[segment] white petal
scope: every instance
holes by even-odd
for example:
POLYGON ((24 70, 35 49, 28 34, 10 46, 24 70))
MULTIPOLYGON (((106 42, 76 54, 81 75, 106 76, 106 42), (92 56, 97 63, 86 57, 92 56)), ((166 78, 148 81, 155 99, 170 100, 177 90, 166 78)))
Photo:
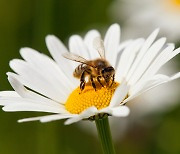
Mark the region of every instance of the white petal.
MULTIPOLYGON (((59 81, 57 80, 61 79, 61 76, 56 76, 50 73, 42 74, 40 70, 36 70, 35 67, 33 67, 29 65, 25 62, 21 60, 14 60, 10 62, 11 68, 14 69, 15 72, 19 74, 15 76, 15 73, 14 75, 22 84, 37 92, 50 98, 56 101, 60 102, 65 101, 66 98, 70 91, 69 87, 65 85, 68 82, 64 82, 63 84, 59 81)), ((10 74, 9 72, 8 75, 10 74)))
POLYGON ((141 78, 140 80, 144 80, 150 78, 167 62, 167 60, 171 54, 172 51, 174 50, 175 46, 171 44, 172 45, 170 45, 163 50, 154 61, 144 74, 141 78))
POLYGON ((130 111, 128 107, 126 106, 119 106, 117 107, 111 108, 112 111, 111 112, 112 116, 119 117, 125 117, 129 115, 130 111))
POLYGON ((50 115, 45 117, 42 117, 40 120, 42 123, 49 122, 57 120, 65 119, 74 117, 74 115, 72 114, 58 114, 54 115, 50 115))
POLYGON ((4 98, 0 98, 0 103, 4 105, 3 110, 6 111, 10 112, 21 111, 34 111, 43 112, 60 113, 67 113, 67 112, 62 105, 59 104, 59 106, 54 106, 50 104, 46 104, 42 103, 37 100, 33 100, 25 98, 6 97, 2 97, 4 98))
MULTIPOLYGON (((115 66, 114 67, 116 71, 120 60, 120 58, 124 49, 129 45, 131 44, 132 40, 128 40, 126 41, 125 41, 119 44, 117 54, 114 60, 115 62, 115 66)), ((116 72, 116 74, 117 74, 117 73, 116 72)))
POLYGON ((77 115, 72 118, 68 118, 70 119, 66 120, 64 124, 66 125, 70 125, 71 124, 82 120, 82 118, 78 115, 77 115))
POLYGON ((129 115, 130 111, 128 107, 124 105, 122 106, 123 105, 119 105, 115 107, 109 107, 111 106, 102 109, 97 111, 99 112, 97 113, 107 113, 113 116, 118 117, 125 117, 129 115))
POLYGON ((116 90, 113 96, 109 106, 112 107, 119 105, 127 95, 128 94, 129 86, 126 86, 128 85, 124 82, 125 83, 121 83, 120 85, 116 90))
MULTIPOLYGON (((10 83, 13 88, 21 97, 25 98, 34 99, 32 100, 37 100, 41 103, 43 103, 54 106, 55 107, 59 107, 59 103, 53 101, 49 99, 38 94, 26 89, 11 73, 8 77, 8 79, 10 83)), ((10 95, 9 97, 11 97, 10 95)))
MULTIPOLYGON (((28 65, 32 66, 35 70, 39 71, 39 74, 46 76, 46 78, 52 79, 52 76, 54 81, 58 81, 59 83, 59 84, 63 85, 64 82, 67 82, 66 86, 74 88, 73 80, 71 79, 74 79, 72 75, 72 70, 71 70, 67 68, 66 71, 67 72, 69 72, 67 77, 65 74, 60 68, 52 59, 45 55, 40 53, 37 51, 33 49, 29 48, 22 48, 20 51, 20 52, 22 56, 28 63, 28 65)), ((62 68, 64 66, 63 62, 62 64, 62 68)), ((66 61, 67 65, 69 61, 66 61)))
POLYGON ((43 116, 38 116, 40 117, 36 117, 26 118, 18 120, 18 124, 19 123, 27 122, 40 120, 43 116))
POLYGON ((170 80, 169 79, 169 77, 165 75, 160 74, 154 75, 151 79, 147 80, 146 80, 142 82, 137 83, 134 87, 133 85, 129 91, 129 94, 132 95, 133 95, 138 92, 142 90, 142 89, 146 89, 150 86, 151 87, 153 85, 155 85, 162 82, 170 80))
POLYGON ((110 63, 111 61, 112 66, 115 66, 115 59, 117 56, 118 52, 118 48, 120 41, 120 26, 118 24, 115 24, 111 25, 106 34, 104 40, 104 44, 106 53, 105 56, 106 54, 106 58, 110 63))
POLYGON ((130 43, 128 47, 123 50, 125 51, 123 51, 121 56, 120 59, 117 69, 116 74, 116 78, 120 83, 124 77, 125 77, 129 70, 135 58, 138 51, 142 45, 144 41, 144 39, 138 39, 134 41, 131 41, 131 45, 130 43))
POLYGON ((46 38, 46 43, 49 51, 53 58, 58 64, 61 69, 67 76, 71 75, 74 69, 73 66, 73 62, 70 61, 66 59, 62 56, 63 53, 68 52, 67 48, 64 45, 58 38, 52 35, 48 35, 46 38), (65 64, 67 65, 64 65, 65 64))
POLYGON ((127 47, 132 41, 133 40, 129 40, 125 41, 119 44, 118 48, 118 52, 119 52, 123 49, 127 47))
POLYGON ((90 58, 90 52, 89 54, 88 49, 81 37, 78 35, 74 35, 70 37, 69 42, 69 46, 70 52, 74 53, 81 56, 86 59, 89 60, 90 58))
POLYGON ((100 33, 96 30, 92 30, 88 32, 85 36, 84 41, 86 45, 88 48, 90 56, 90 60, 91 59, 99 58, 99 56, 98 52, 94 49, 93 45, 93 41, 96 37, 100 37, 100 33))
POLYGON ((177 49, 173 51, 171 55, 167 60, 168 62, 170 60, 180 53, 180 48, 177 48, 177 49))
POLYGON ((28 111, 43 112, 56 113, 60 113, 63 111, 58 109, 57 109, 46 106, 41 105, 37 104, 31 104, 28 102, 25 103, 27 104, 23 103, 25 104, 21 103, 13 103, 11 104, 10 105, 9 101, 2 101, 2 103, 7 103, 5 102, 9 103, 9 105, 4 106, 2 109, 7 112, 13 112, 24 111, 28 111))
POLYGON ((159 29, 156 29, 146 40, 139 53, 138 54, 136 59, 132 66, 132 68, 130 70, 126 79, 129 80, 129 79, 135 71, 140 61, 141 61, 148 49, 154 41, 159 31, 159 29))
POLYGON ((153 76, 155 77, 150 80, 146 81, 146 83, 144 83, 144 86, 140 87, 137 88, 135 92, 135 89, 132 94, 126 99, 123 102, 123 104, 131 100, 147 91, 152 89, 153 88, 154 88, 162 84, 169 82, 178 78, 180 78, 180 72, 179 72, 174 75, 170 77, 163 75, 158 75, 160 74, 153 76))
POLYGON ((65 121, 65 125, 68 125, 79 121, 83 119, 89 118, 89 117, 94 115, 98 112, 96 107, 91 107, 87 109, 78 115, 65 121))
POLYGON ((158 40, 149 48, 149 49, 146 53, 142 60, 140 62, 136 70, 129 81, 129 84, 133 85, 134 84, 138 81, 138 79, 142 76, 144 72, 148 67, 158 53, 163 46, 166 40, 166 38, 162 38, 158 40))
POLYGON ((81 116, 84 120, 84 118, 88 118, 93 115, 97 112, 97 108, 93 106, 87 109, 78 115, 80 115, 80 118, 81 116))
POLYGON ((177 73, 172 76, 171 76, 169 81, 170 81, 180 78, 180 72, 177 73))
POLYGON ((55 115, 50 115, 35 117, 27 118, 18 120, 19 123, 33 121, 41 120, 39 121, 43 122, 48 122, 56 120, 64 119, 72 117, 72 115, 64 114, 53 114, 55 115))
POLYGON ((13 91, 0 91, 0 97, 20 97, 20 96, 17 92, 13 91))

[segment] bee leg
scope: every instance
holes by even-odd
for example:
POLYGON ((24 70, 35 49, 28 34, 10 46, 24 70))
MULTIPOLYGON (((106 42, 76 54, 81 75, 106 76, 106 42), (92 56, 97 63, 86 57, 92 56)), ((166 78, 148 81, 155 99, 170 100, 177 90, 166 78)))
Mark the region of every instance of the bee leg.
POLYGON ((80 86, 81 92, 85 87, 85 71, 84 71, 81 76, 80 81, 80 86))
POLYGON ((83 91, 85 87, 85 82, 81 82, 80 84, 80 88, 82 92, 83 91))
POLYGON ((100 81, 101 76, 99 76, 98 75, 97 80, 100 84, 103 88, 104 86, 101 81, 101 79, 100 81))
POLYGON ((112 82, 110 86, 110 88, 113 84, 115 79, 115 75, 113 75, 112 78, 112 82))
POLYGON ((109 82, 109 81, 104 75, 103 77, 104 79, 106 84, 110 83, 109 82))
POLYGON ((93 76, 90 76, 91 83, 93 87, 95 90, 96 92, 96 86, 93 79, 93 76))

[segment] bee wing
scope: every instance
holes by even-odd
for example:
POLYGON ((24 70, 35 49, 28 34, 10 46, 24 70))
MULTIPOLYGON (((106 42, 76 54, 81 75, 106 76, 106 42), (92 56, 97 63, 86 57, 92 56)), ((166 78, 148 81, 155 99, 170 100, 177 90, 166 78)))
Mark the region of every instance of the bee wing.
POLYGON ((61 55, 63 56, 63 57, 68 59, 74 61, 82 63, 87 64, 87 60, 84 58, 78 55, 68 52, 65 53, 61 55))
POLYGON ((94 47, 98 52, 101 58, 105 59, 105 49, 103 41, 100 37, 96 37, 93 41, 93 45, 94 47))

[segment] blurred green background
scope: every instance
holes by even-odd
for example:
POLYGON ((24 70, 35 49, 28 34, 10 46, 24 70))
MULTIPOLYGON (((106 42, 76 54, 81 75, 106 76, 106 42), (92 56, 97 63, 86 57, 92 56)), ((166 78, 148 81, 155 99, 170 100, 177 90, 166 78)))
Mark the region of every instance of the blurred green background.
MULTIPOLYGON (((109 14, 109 7, 113 1, 109 0, 30 0, 0 0, 0 90, 10 90, 11 88, 7 80, 6 74, 10 69, 8 64, 11 59, 16 58, 20 58, 19 49, 26 46, 34 48, 44 53, 49 55, 45 43, 44 39, 47 34, 54 34, 67 44, 67 40, 70 35, 77 33, 82 34, 89 29, 96 28, 102 31, 112 23, 117 21, 112 20, 109 14)), ((68 126, 64 126, 62 121, 53 122, 44 124, 37 122, 18 124, 16 120, 26 117, 42 115, 41 113, 23 113, 6 113, 0 110, 0 154, 85 154, 100 154, 101 152, 100 145, 96 136, 89 131, 82 131, 78 123, 68 126)), ((150 124, 148 126, 135 121, 130 126, 123 137, 115 141, 115 146, 118 154, 122 153, 127 154, 180 154, 180 105, 178 105, 173 109, 165 113, 163 112, 153 115, 149 115, 143 118, 143 120, 150 124)), ((179 67, 178 57, 176 58, 177 63, 179 67)), ((119 122, 121 124, 121 118, 119 122)))

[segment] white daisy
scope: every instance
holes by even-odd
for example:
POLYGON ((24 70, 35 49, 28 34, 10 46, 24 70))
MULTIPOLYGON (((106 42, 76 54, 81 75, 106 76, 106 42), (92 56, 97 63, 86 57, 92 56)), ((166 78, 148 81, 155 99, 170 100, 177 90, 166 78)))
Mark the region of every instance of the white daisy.
POLYGON ((134 1, 128 0, 117 0, 112 6, 111 10, 113 18, 115 16, 116 20, 121 19, 119 20, 124 20, 124 33, 127 37, 141 35, 139 36, 145 35, 153 29, 159 27, 161 28, 162 34, 167 36, 169 40, 174 41, 179 41, 180 35, 180 28, 179 30, 180 24, 180 0, 132 0, 134 1))
MULTIPOLYGON (((156 41, 155 40, 159 30, 155 30, 146 40, 141 38, 120 43, 120 28, 118 24, 113 24, 108 30, 105 36, 104 41, 105 53, 107 61, 115 68, 115 84, 111 86, 100 87, 95 91, 93 87, 89 84, 87 84, 82 92, 79 87, 79 81, 72 74, 74 70, 79 64, 75 62, 66 59, 61 55, 68 52, 67 48, 54 36, 50 35, 46 37, 46 44, 52 56, 55 61, 43 54, 29 48, 21 48, 20 53, 24 60, 15 59, 10 62, 10 66, 16 73, 7 73, 9 81, 15 91, 4 91, 0 92, 0 103, 3 107, 3 111, 31 111, 55 113, 52 115, 48 115, 39 117, 27 118, 18 121, 20 122, 40 120, 42 122, 46 122, 63 119, 68 119, 64 124, 70 124, 85 119, 93 119, 104 114, 119 117, 123 117, 129 115, 129 109, 124 104, 138 96, 146 91, 151 89, 159 85, 170 81, 180 77, 180 72, 170 77, 162 74, 156 74, 157 71, 166 63, 180 52, 180 48, 174 50, 174 44, 165 44, 166 40, 165 38, 161 38, 156 41)), ((69 51, 85 58, 89 60, 93 60, 99 57, 98 53, 93 44, 94 39, 101 36, 97 30, 91 30, 85 35, 84 39, 77 35, 71 36, 69 40, 69 51)))

